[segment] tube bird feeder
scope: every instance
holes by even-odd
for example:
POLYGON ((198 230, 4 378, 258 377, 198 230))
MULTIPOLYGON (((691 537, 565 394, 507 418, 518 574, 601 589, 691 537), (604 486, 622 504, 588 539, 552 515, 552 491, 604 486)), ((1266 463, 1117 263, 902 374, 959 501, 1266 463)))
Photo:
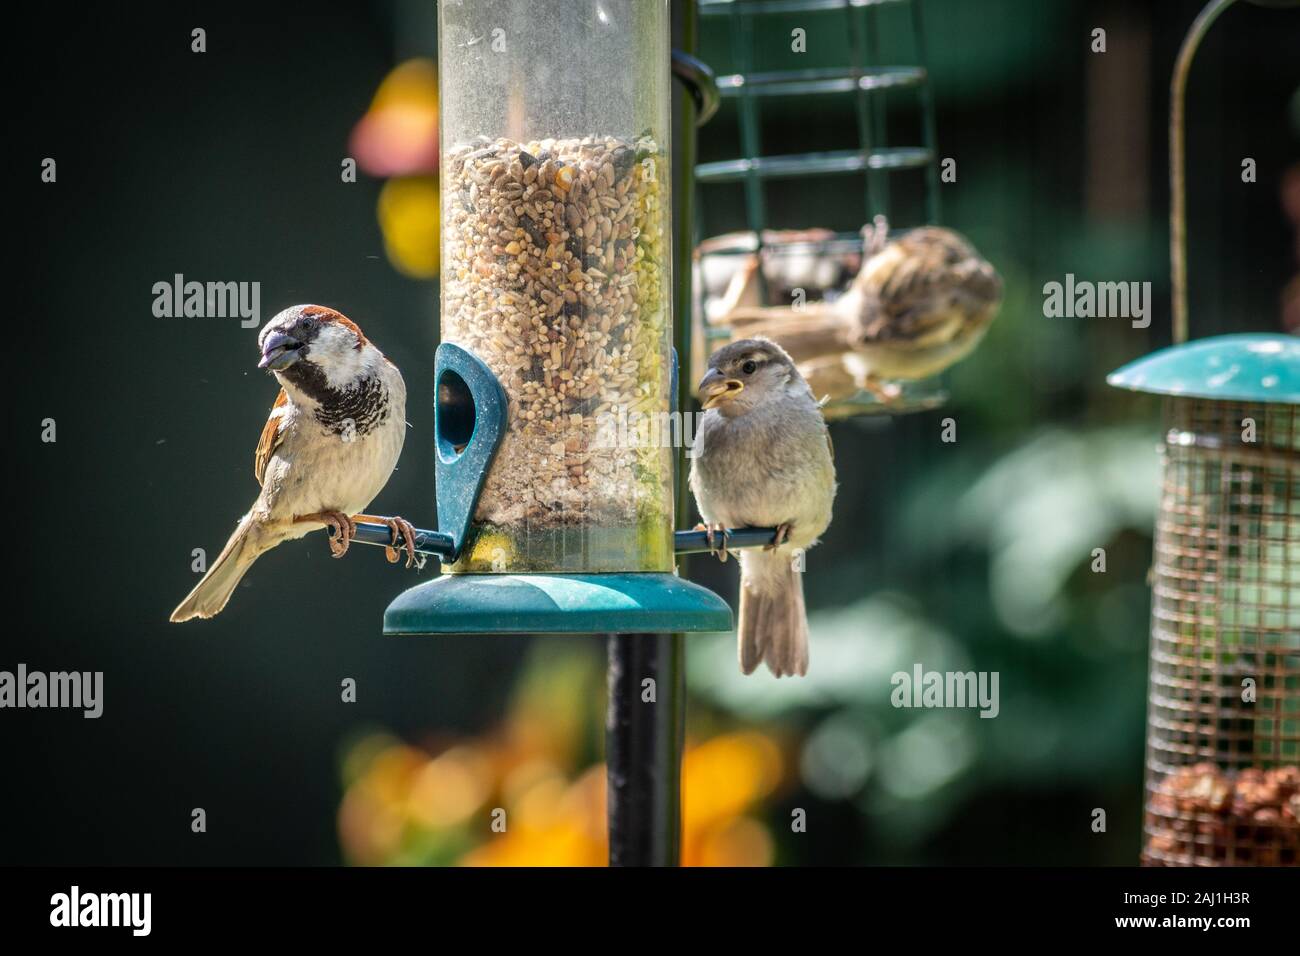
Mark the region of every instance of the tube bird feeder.
MULTIPOLYGON (((417 550, 438 556, 445 573, 396 597, 384 614, 385 634, 606 634, 609 651, 607 763, 610 864, 671 865, 678 861, 684 698, 683 633, 731 631, 731 609, 715 594, 678 576, 675 556, 711 548, 703 532, 675 531, 681 428, 675 341, 689 350, 690 336, 673 332, 674 305, 690 298, 674 280, 673 250, 686 248, 685 235, 673 231, 672 75, 692 94, 678 112, 688 123, 717 109, 711 72, 686 51, 670 51, 669 0, 460 0, 439 5, 442 207, 442 341, 435 358, 435 469, 438 528, 415 532, 417 550)), ((729 530, 731 548, 766 545, 776 529, 729 530)), ((693 44, 694 2, 671 5, 687 47, 693 44)), ((358 540, 386 544, 385 525, 359 526, 358 540)), ((679 175, 688 183, 693 156, 688 149, 679 175)))
POLYGON ((450 530, 457 543, 443 576, 402 594, 385 613, 386 633, 641 633, 727 630, 732 616, 721 598, 675 575, 672 442, 649 440, 624 422, 670 423, 673 400, 669 5, 666 0, 468 0, 439 6, 442 176, 442 341, 436 361, 436 468, 439 531, 450 530))

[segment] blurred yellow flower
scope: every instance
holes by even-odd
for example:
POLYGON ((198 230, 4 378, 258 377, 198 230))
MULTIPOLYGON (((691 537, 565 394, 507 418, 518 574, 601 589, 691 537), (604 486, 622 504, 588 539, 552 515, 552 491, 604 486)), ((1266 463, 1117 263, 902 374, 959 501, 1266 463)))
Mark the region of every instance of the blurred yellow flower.
POLYGON ((416 279, 436 278, 439 268, 439 237, 440 203, 437 173, 439 160, 437 67, 433 60, 413 59, 396 66, 381 83, 368 110, 352 130, 349 149, 361 169, 374 176, 389 179, 381 191, 378 214, 389 260, 400 272, 416 279))
POLYGON ((753 731, 720 735, 688 750, 684 755, 682 773, 682 866, 770 866, 774 854, 771 837, 761 823, 742 815, 757 806, 777 788, 782 776, 782 759, 780 749, 772 739, 753 731))
POLYGON ((570 785, 555 777, 540 781, 526 793, 514 811, 507 810, 505 832, 488 834, 481 845, 464 856, 460 863, 470 866, 602 866, 608 857, 604 828, 604 767, 598 765, 591 768, 570 785))
POLYGON ((379 199, 378 216, 390 262, 401 272, 413 278, 424 279, 436 277, 439 270, 440 248, 439 244, 440 198, 438 178, 431 176, 392 179, 384 185, 379 199))
POLYGON ((426 763, 415 774, 405 798, 407 814, 411 820, 423 827, 432 829, 462 825, 484 804, 492 785, 488 762, 478 750, 468 746, 457 746, 426 763))
POLYGON ((756 732, 741 732, 720 736, 687 750, 683 760, 682 783, 683 813, 689 824, 701 829, 737 815, 772 792, 781 777, 781 753, 772 740, 756 732))
MULTIPOLYGON (((347 860, 358 865, 413 863, 482 866, 602 866, 607 862, 606 779, 604 763, 590 763, 580 770, 583 746, 599 728, 599 669, 588 654, 544 653, 523 674, 505 721, 483 738, 455 744, 434 755, 381 734, 359 739, 344 757, 345 794, 339 812, 340 841, 347 860)), ((783 781, 784 762, 780 744, 759 731, 722 733, 686 748, 682 771, 682 864, 689 866, 764 866, 773 863, 775 849, 772 835, 757 814, 783 781)))
POLYGON ((741 817, 697 833, 689 831, 683 842, 681 865, 699 867, 762 867, 771 865, 774 857, 773 839, 766 827, 754 818, 741 817))

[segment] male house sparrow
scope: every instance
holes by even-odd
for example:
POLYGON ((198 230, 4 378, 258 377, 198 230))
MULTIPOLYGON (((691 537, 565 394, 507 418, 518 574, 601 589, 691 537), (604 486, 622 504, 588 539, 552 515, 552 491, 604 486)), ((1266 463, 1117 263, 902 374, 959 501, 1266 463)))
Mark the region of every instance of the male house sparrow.
MULTIPOLYGON (((787 352, 767 339, 749 339, 727 344, 710 358, 708 370, 698 386, 704 410, 693 451, 690 486, 711 535, 720 529, 745 526, 776 526, 774 542, 762 550, 750 549, 740 552, 741 580, 738 620, 738 651, 741 671, 749 675, 763 660, 775 676, 806 674, 809 659, 808 630, 800 570, 794 567, 802 552, 813 545, 830 523, 836 484, 829 433, 816 401, 787 352)), ((725 540, 720 556, 725 560, 725 540)))
POLYGON ((779 341, 799 364, 840 353, 866 389, 888 402, 901 392, 895 383, 932 377, 968 355, 982 339, 1001 303, 1002 283, 995 269, 961 236, 950 230, 932 226, 915 229, 894 240, 886 241, 888 225, 882 216, 863 230, 866 250, 864 265, 844 295, 832 302, 811 302, 800 308, 753 308, 736 310, 730 317, 739 334, 763 333, 779 341))
POLYGON ((399 535, 408 550, 408 567, 414 558, 415 531, 402 519, 360 515, 386 483, 397 462, 405 438, 405 385, 399 370, 362 333, 356 325, 335 310, 315 305, 296 305, 271 318, 259 334, 260 368, 270 369, 282 386, 256 448, 254 472, 262 491, 202 580, 171 614, 171 622, 213 617, 223 609, 240 580, 260 555, 284 541, 299 538, 316 529, 332 525, 331 552, 339 558, 347 551, 358 518, 388 524, 393 536, 388 559, 396 562, 399 535))

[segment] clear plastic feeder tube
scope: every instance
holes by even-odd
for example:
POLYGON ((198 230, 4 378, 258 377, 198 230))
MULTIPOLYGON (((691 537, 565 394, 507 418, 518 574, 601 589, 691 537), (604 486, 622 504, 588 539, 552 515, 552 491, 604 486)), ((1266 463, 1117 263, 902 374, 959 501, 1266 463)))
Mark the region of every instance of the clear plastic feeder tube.
POLYGON ((480 572, 668 571, 672 566, 672 439, 680 433, 669 420, 671 343, 670 61, 668 0, 446 0, 439 4, 442 172, 442 339, 472 351, 496 373, 509 398, 509 429, 484 486, 475 518, 478 534, 453 570, 480 572))

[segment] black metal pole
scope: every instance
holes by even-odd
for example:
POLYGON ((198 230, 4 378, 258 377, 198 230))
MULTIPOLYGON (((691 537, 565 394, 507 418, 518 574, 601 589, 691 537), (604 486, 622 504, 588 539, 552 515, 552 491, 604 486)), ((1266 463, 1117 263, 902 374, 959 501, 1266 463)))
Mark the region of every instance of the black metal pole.
MULTIPOLYGON (((679 863, 681 819, 680 777, 685 728, 685 655, 683 634, 633 634, 608 637, 608 702, 606 736, 609 861, 611 866, 674 866, 679 863)), ((678 82, 673 90, 673 224, 674 343, 679 363, 679 392, 672 405, 688 410, 690 397, 692 207, 697 109, 703 108, 705 119, 716 107, 715 85, 696 81, 690 93, 678 82)), ((673 50, 693 55, 696 49, 696 6, 693 0, 672 3, 673 50)), ((679 522, 688 517, 683 450, 677 450, 676 511, 679 522)), ((685 84, 703 67, 690 58, 674 57, 674 71, 685 84)), ((693 537, 679 543, 694 551, 699 544, 693 537)))
POLYGON ((681 657, 674 649, 675 634, 612 634, 608 636, 608 703, 606 725, 607 797, 610 866, 674 866, 678 863, 680 831, 680 744, 683 733, 680 704, 683 698, 681 657))

